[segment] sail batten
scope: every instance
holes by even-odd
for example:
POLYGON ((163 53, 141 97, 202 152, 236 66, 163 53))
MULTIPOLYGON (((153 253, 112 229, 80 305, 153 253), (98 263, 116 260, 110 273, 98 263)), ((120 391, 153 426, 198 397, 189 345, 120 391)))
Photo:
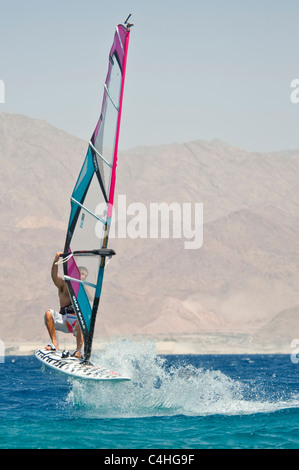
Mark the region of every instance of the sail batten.
POLYGON ((118 37, 119 43, 121 47, 123 54, 125 54, 124 48, 122 43, 118 27, 116 27, 116 32, 118 37))
POLYGON ((83 286, 85 285, 95 288, 97 287, 96 284, 93 284, 89 282, 85 281, 84 281, 80 279, 73 278, 66 275, 64 277, 65 280, 71 281, 82 284, 83 286))
POLYGON ((104 88, 110 100, 117 112, 119 111, 119 109, 117 105, 115 103, 109 92, 108 88, 107 87, 105 83, 104 88))
POLYGON ((90 140, 84 162, 70 199, 71 203, 71 209, 64 250, 63 270, 70 297, 84 336, 84 357, 87 362, 91 353, 94 328, 101 294, 106 258, 115 254, 113 250, 107 248, 114 196, 119 135, 127 55, 130 31, 130 26, 118 25, 109 55, 108 69, 105 82, 100 117, 90 140))
POLYGON ((75 203, 75 204, 79 206, 99 221, 100 221, 104 224, 108 223, 107 222, 103 220, 100 216, 98 216, 95 214, 85 206, 78 201, 72 197, 71 196, 71 201, 75 203))
POLYGON ((101 154, 93 145, 91 141, 89 141, 89 144, 92 148, 105 164, 109 166, 111 169, 112 167, 112 166, 101 154))

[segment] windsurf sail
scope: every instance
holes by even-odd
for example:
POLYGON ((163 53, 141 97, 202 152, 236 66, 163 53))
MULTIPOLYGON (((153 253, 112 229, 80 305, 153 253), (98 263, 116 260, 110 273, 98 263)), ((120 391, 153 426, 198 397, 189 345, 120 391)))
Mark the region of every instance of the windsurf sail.
POLYGON ((99 119, 89 143, 85 159, 77 181, 71 196, 71 208, 63 256, 63 266, 64 276, 73 306, 80 324, 84 339, 84 360, 88 362, 91 352, 96 318, 101 294, 105 265, 107 257, 111 258, 115 252, 107 247, 114 197, 119 136, 127 56, 131 24, 127 23, 127 19, 124 25, 117 25, 109 57, 108 70, 105 83, 101 111, 99 119))

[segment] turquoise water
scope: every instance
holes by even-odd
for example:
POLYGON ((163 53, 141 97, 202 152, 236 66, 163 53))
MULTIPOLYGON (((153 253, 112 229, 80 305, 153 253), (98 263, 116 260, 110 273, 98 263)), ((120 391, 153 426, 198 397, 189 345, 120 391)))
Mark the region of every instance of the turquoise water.
POLYGON ((95 362, 132 377, 132 383, 101 384, 69 380, 63 375, 46 369, 43 373, 40 364, 34 356, 7 356, 4 363, 0 365, 0 449, 30 448, 55 449, 257 449, 299 449, 299 404, 298 381, 299 364, 293 363, 289 355, 213 355, 157 356, 153 344, 122 341, 111 345, 100 355, 92 358, 95 362))

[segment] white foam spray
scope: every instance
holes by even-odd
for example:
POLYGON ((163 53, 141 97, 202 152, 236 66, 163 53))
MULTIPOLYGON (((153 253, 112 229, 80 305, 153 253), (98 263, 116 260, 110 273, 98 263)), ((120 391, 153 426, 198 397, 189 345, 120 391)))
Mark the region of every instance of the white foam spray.
POLYGON ((116 417, 130 417, 172 415, 176 414, 195 415, 203 415, 219 413, 233 413, 240 412, 240 405, 243 401, 243 385, 231 379, 220 371, 206 370, 189 365, 181 365, 169 366, 164 358, 156 354, 154 342, 145 341, 136 343, 124 340, 109 344, 104 351, 92 358, 93 362, 131 377, 133 381, 122 383, 95 383, 72 380, 72 389, 67 399, 74 405, 86 410, 89 415, 116 417))
POLYGON ((156 354, 154 342, 146 341, 135 342, 126 340, 110 342, 104 351, 92 357, 93 362, 132 378, 132 382, 104 383, 72 380, 72 388, 68 397, 68 403, 77 408, 81 417, 83 412, 89 418, 122 418, 184 415, 188 416, 227 415, 236 415, 274 412, 281 409, 299 406, 298 398, 284 401, 282 397, 271 400, 265 396, 259 385, 255 385, 254 376, 245 383, 230 378, 220 371, 207 369, 180 362, 175 361, 175 365, 170 366, 166 359, 156 354))

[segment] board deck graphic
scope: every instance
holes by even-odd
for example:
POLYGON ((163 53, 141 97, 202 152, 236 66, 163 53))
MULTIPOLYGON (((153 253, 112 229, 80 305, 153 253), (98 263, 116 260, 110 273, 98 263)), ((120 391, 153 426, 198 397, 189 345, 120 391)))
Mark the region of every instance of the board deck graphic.
POLYGON ((86 380, 109 381, 117 382, 122 381, 128 381, 132 380, 128 377, 121 376, 119 373, 111 371, 104 367, 94 365, 89 363, 85 363, 80 359, 70 356, 63 358, 62 355, 63 351, 49 351, 45 349, 40 349, 35 352, 35 357, 39 360, 46 366, 55 370, 66 374, 72 377, 86 380))

